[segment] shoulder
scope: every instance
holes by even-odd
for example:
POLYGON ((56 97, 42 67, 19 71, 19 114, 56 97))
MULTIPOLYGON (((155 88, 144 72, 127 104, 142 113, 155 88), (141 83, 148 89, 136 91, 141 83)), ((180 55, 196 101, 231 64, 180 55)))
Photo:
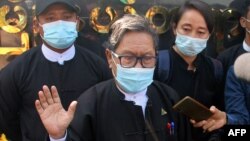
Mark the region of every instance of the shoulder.
POLYGON ((40 64, 36 61, 39 57, 40 59, 40 56, 36 54, 41 54, 39 50, 39 48, 35 47, 37 48, 32 48, 29 50, 18 56, 7 65, 3 68, 1 70, 0 77, 1 81, 5 81, 3 82, 7 85, 11 83, 16 83, 23 84, 23 83, 31 71, 30 71, 33 66, 33 69, 35 65, 40 64))
POLYGON ((75 59, 78 63, 83 65, 85 67, 83 68, 88 68, 92 71, 96 73, 98 76, 104 80, 110 79, 112 76, 112 74, 108 66, 107 60, 102 58, 96 54, 92 52, 81 46, 77 45, 75 45, 76 49, 76 55, 75 59))
POLYGON ((115 86, 115 80, 113 79, 108 79, 110 80, 103 81, 93 86, 95 87, 92 88, 96 89, 97 93, 106 93, 104 92, 108 91, 115 86))
POLYGON ((40 53, 41 55, 42 51, 41 53, 41 47, 40 46, 38 47, 34 47, 23 53, 14 59, 15 60, 20 60, 30 58, 35 56, 40 53))
POLYGON ((228 71, 230 74, 234 74, 234 69, 233 65, 229 67, 228 71))
POLYGON ((102 62, 105 61, 105 60, 96 54, 88 50, 84 47, 79 45, 75 45, 76 51, 79 55, 83 57, 89 59, 87 60, 100 61, 102 62))
POLYGON ((202 54, 201 54, 197 57, 200 57, 200 61, 203 63, 206 63, 203 65, 208 66, 213 69, 213 68, 216 64, 217 67, 217 65, 222 66, 222 64, 220 60, 216 58, 213 58, 213 57, 202 54))
POLYGON ((89 66, 90 66, 96 70, 100 71, 102 70, 109 71, 108 64, 106 59, 102 58, 96 54, 92 52, 81 46, 77 45, 75 45, 76 49, 76 55, 79 62, 80 60, 89 66))
POLYGON ((233 87, 237 85, 240 85, 245 84, 245 81, 242 80, 238 78, 237 77, 235 73, 233 65, 231 66, 230 67, 227 72, 226 79, 226 88, 233 87))
POLYGON ((220 60, 225 60, 225 58, 228 58, 233 57, 233 54, 238 52, 235 52, 240 48, 242 47, 242 44, 238 44, 236 45, 235 45, 223 51, 219 54, 217 58, 220 60))
POLYGON ((86 100, 94 98, 102 97, 108 94, 108 92, 109 94, 111 90, 114 85, 114 79, 108 79, 110 80, 106 80, 96 84, 88 89, 84 92, 82 94, 79 98, 79 100, 86 100), (90 98, 91 97, 93 98, 90 98))
POLYGON ((223 79, 224 74, 224 70, 222 62, 218 59, 207 56, 205 56, 206 60, 206 61, 208 64, 208 66, 211 71, 212 72, 216 82, 220 83, 223 79))
POLYGON ((29 67, 26 65, 32 65, 33 62, 35 62, 35 58, 37 58, 39 53, 40 55, 41 53, 41 48, 39 47, 34 47, 32 48, 18 56, 14 59, 7 65, 2 69, 14 68, 18 68, 19 72, 21 68, 29 67))
POLYGON ((236 77, 234 70, 233 64, 232 66, 230 66, 227 72, 227 80, 231 80, 229 81, 233 80, 237 80, 236 77))
POLYGON ((215 70, 219 70, 223 71, 223 67, 222 62, 218 59, 207 56, 206 55, 206 59, 209 65, 215 70))
POLYGON ((235 74, 233 66, 230 66, 230 68, 228 70, 226 78, 225 91, 225 95, 229 95, 228 94, 233 92, 234 91, 240 93, 240 92, 245 85, 245 81, 241 81, 243 80, 237 78, 235 74))
POLYGON ((205 67, 209 67, 211 69, 215 68, 214 67, 214 62, 221 62, 219 60, 211 57, 203 54, 199 54, 198 58, 199 56, 199 61, 202 62, 202 66, 205 67))
POLYGON ((168 99, 171 99, 169 100, 173 103, 176 103, 180 98, 176 91, 174 89, 162 82, 161 82, 154 80, 152 84, 152 86, 156 88, 158 91, 160 95, 162 95, 168 99))

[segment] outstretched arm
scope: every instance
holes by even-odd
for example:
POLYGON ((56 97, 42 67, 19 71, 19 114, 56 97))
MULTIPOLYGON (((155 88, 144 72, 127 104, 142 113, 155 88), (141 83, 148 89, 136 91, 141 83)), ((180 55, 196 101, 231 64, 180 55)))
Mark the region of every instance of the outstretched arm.
POLYGON ((67 112, 66 112, 62 106, 58 92, 55 86, 52 86, 50 90, 45 84, 42 89, 44 90, 38 92, 39 98, 40 99, 35 101, 35 105, 43 124, 47 131, 50 136, 55 139, 59 139, 64 137, 67 128, 72 120, 74 116, 75 111, 77 102, 73 101, 70 105, 67 112))

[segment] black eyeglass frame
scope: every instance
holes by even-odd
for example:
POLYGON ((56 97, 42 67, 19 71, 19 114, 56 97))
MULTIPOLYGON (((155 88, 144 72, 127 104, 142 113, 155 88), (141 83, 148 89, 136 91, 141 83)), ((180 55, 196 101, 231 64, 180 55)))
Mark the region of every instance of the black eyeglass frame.
POLYGON ((140 63, 143 68, 152 68, 156 66, 157 58, 157 56, 143 56, 137 57, 139 56, 125 55, 119 55, 112 51, 111 50, 112 55, 119 59, 119 61, 120 65, 124 68, 131 68, 135 67, 138 62, 139 59, 140 61, 140 63), (129 66, 127 66, 123 65, 122 60, 123 57, 131 57, 136 58, 136 60, 133 65, 129 66), (144 58, 148 58, 150 59, 154 58, 154 65, 150 66, 145 66, 144 62, 143 64, 143 59, 146 59, 144 58))

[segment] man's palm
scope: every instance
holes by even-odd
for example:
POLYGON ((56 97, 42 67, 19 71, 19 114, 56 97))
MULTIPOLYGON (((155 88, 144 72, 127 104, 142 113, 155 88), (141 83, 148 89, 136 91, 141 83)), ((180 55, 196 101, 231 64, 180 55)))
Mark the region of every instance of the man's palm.
POLYGON ((76 106, 76 101, 73 101, 70 105, 68 109, 68 111, 65 111, 61 104, 60 99, 57 92, 56 88, 53 85, 51 88, 51 93, 47 86, 43 86, 43 91, 39 91, 38 96, 39 94, 39 100, 36 100, 35 104, 38 112, 43 123, 46 129, 50 136, 56 139, 58 138, 62 138, 64 135, 66 130, 73 118, 76 106))

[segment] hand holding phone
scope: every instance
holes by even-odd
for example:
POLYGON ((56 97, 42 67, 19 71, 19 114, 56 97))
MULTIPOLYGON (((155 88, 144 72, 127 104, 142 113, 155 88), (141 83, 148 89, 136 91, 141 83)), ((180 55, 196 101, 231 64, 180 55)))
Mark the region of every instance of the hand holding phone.
POLYGON ((174 109, 179 112, 198 122, 202 120, 205 120, 209 118, 213 113, 205 106, 196 100, 188 96, 185 97, 174 105, 173 108, 174 109))

